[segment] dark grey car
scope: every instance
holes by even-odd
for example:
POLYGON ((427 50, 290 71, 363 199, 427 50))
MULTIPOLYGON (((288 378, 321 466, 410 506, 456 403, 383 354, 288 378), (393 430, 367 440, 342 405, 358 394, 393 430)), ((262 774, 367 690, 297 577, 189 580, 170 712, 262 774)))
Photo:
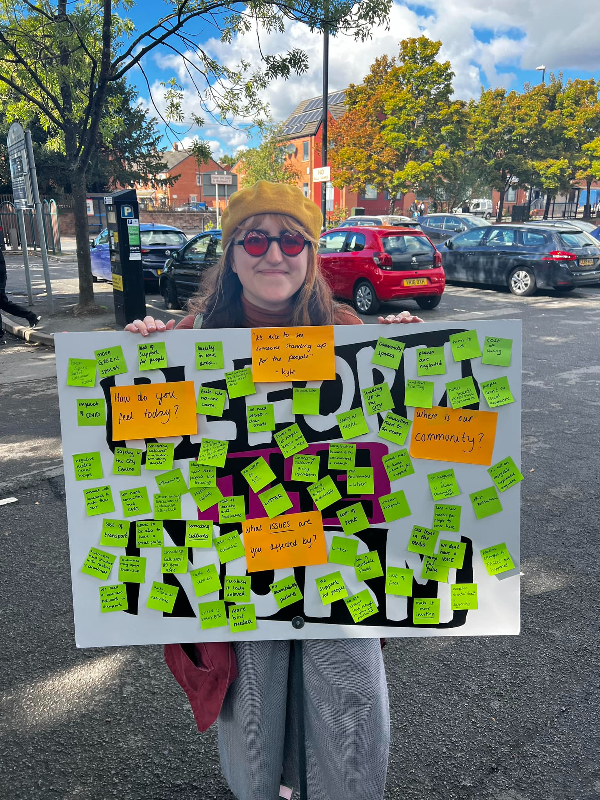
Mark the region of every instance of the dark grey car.
POLYGON ((418 219, 422 229, 433 242, 443 242, 461 232, 471 230, 476 228, 489 226, 491 223, 483 218, 469 214, 450 214, 437 213, 420 216, 418 219))
POLYGON ((222 254, 221 230, 214 230, 196 236, 166 262, 164 271, 160 277, 159 289, 167 309, 179 309, 198 290, 204 272, 218 261, 222 254))

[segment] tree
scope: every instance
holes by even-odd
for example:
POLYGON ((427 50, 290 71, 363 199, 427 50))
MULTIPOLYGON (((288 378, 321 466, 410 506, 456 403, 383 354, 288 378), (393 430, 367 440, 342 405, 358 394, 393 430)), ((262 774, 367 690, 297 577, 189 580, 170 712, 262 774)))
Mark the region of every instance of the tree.
POLYGON ((330 157, 334 185, 364 193, 368 184, 388 192, 390 197, 390 213, 394 212, 397 196, 442 179, 445 170, 464 142, 466 132, 464 103, 451 100, 453 72, 449 63, 436 60, 442 44, 423 37, 402 40, 398 57, 382 56, 375 61, 361 86, 351 85, 346 94, 347 113, 331 124, 331 144, 330 157))
POLYGON ((239 169, 242 187, 250 186, 260 180, 264 180, 281 183, 295 184, 300 179, 300 174, 290 161, 286 161, 286 154, 282 141, 285 137, 283 133, 284 124, 278 125, 269 124, 263 127, 261 141, 257 147, 245 151, 241 157, 239 169))
POLYGON ((242 153, 238 153, 237 155, 227 154, 222 154, 218 159, 218 163, 224 166, 234 167, 236 163, 237 164, 241 157, 242 153))
MULTIPOLYGON (((14 101, 8 109, 8 117, 26 122, 37 115, 53 147, 66 156, 73 196, 79 279, 78 313, 95 310, 85 200, 90 165, 97 150, 102 123, 106 132, 120 123, 117 117, 106 115, 110 86, 124 79, 131 69, 139 68, 145 78, 144 59, 162 46, 178 54, 198 94, 199 108, 223 121, 233 118, 254 119, 266 110, 258 94, 272 79, 307 70, 307 55, 297 48, 282 54, 264 56, 261 68, 252 70, 247 62, 233 69, 219 64, 195 40, 192 23, 205 21, 211 28, 217 27, 223 41, 230 41, 237 33, 250 30, 283 31, 286 20, 302 20, 313 30, 335 19, 335 30, 366 38, 373 26, 387 19, 392 0, 365 0, 361 3, 335 0, 313 3, 297 0, 266 2, 262 0, 250 0, 244 4, 206 0, 167 0, 168 12, 150 23, 146 29, 139 32, 125 15, 135 0, 0 0, 0 83, 14 91, 14 101)), ((184 122, 181 90, 173 80, 166 88, 167 112, 165 122, 184 122)), ((198 113, 191 116, 194 124, 201 126, 204 119, 198 113)))

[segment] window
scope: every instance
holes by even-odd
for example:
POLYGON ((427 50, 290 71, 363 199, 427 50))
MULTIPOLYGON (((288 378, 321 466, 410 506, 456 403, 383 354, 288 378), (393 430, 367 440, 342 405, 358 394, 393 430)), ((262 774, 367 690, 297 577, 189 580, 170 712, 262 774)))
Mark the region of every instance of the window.
POLYGON ((425 217, 423 221, 426 226, 437 229, 443 229, 446 217, 442 216, 435 217, 425 217))
POLYGON ((560 240, 564 243, 564 245, 570 248, 581 248, 592 245, 597 246, 599 243, 587 234, 582 232, 575 232, 571 233, 561 232, 559 236, 560 240))
POLYGON ((346 252, 358 252, 364 250, 366 242, 366 238, 364 234, 360 233, 352 233, 352 232, 348 234, 348 240, 346 248, 346 252))
POLYGON ((347 234, 343 232, 333 232, 335 233, 327 234, 319 239, 319 253, 324 255, 341 252, 345 242, 347 234))
POLYGON ((465 229, 467 227, 458 217, 449 216, 445 217, 444 230, 447 230, 456 232, 465 229))
POLYGON ((309 196, 309 184, 307 183, 303 183, 303 192, 304 196, 308 198, 309 196))
POLYGON ((154 229, 152 230, 145 230, 140 233, 141 246, 173 246, 180 247, 187 242, 186 238, 183 234, 176 231, 161 230, 154 229))
POLYGON ((302 158, 303 161, 308 161, 309 159, 309 141, 304 141, 302 145, 303 149, 303 153, 302 158))
POLYGON ((197 195, 194 194, 189 196, 189 201, 190 203, 194 203, 197 202, 197 195))
POLYGON ((542 234, 537 232, 527 231, 523 231, 522 235, 523 245, 526 246, 537 247, 545 245, 547 242, 547 238, 542 234))
POLYGON ((486 240, 485 245, 489 247, 501 248, 515 245, 516 231, 512 229, 502 228, 492 229, 486 240))
POLYGON ((108 234, 108 230, 105 229, 97 238, 96 240, 96 244, 99 245, 108 243, 109 236, 108 234))
POLYGON ((460 249, 464 247, 474 247, 480 244, 485 232, 485 228, 476 228, 452 239, 452 249, 460 249))
POLYGON ((371 185, 366 185, 365 189, 364 198, 367 199, 376 200, 378 196, 378 192, 375 186, 371 185))
POLYGON ((506 191, 505 196, 505 201, 508 202, 515 202, 516 200, 516 196, 517 190, 515 187, 511 187, 506 191))
POLYGON ((183 261, 194 262, 203 261, 211 239, 210 235, 201 237, 191 243, 190 246, 185 249, 183 257, 183 261))
POLYGON ((211 236, 209 242, 205 255, 206 260, 211 259, 216 259, 220 257, 223 253, 222 246, 222 242, 220 237, 216 236, 211 236))
POLYGON ((423 236, 409 235, 400 236, 396 235, 388 236, 382 236, 383 247, 385 252, 391 255, 414 254, 424 253, 431 254, 435 249, 431 243, 423 236))

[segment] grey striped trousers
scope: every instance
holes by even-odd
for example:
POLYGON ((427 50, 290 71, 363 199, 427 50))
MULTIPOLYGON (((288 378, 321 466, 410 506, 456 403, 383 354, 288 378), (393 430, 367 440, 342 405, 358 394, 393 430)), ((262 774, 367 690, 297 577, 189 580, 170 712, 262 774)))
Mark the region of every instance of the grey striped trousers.
MULTIPOLYGON (((305 640, 303 646, 304 694, 308 795, 311 800, 383 800, 390 739, 388 692, 379 639, 342 639, 338 640, 305 640)), ((219 746, 222 770, 231 790, 238 800, 278 800, 281 775, 288 786, 298 787, 298 744, 292 645, 288 640, 234 643, 238 666, 238 677, 227 693, 218 722, 219 746)))

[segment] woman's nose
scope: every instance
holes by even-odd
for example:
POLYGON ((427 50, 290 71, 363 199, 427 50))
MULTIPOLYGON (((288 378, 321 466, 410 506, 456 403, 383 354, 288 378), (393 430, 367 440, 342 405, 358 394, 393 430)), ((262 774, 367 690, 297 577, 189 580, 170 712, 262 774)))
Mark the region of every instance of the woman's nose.
POLYGON ((265 257, 269 262, 274 263, 280 263, 283 259, 283 255, 280 246, 279 242, 275 241, 271 241, 267 250, 265 257))

